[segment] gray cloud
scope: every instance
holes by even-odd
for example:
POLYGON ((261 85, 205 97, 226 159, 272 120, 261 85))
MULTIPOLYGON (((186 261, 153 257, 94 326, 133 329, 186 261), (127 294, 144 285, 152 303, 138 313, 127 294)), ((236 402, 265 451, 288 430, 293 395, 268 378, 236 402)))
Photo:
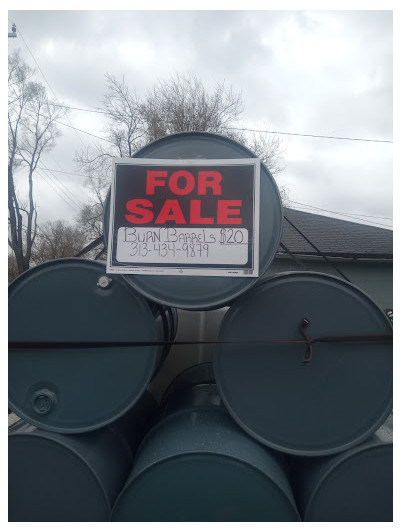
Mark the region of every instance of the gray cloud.
MULTIPOLYGON (((27 60, 35 67, 25 42, 34 56, 57 98, 75 107, 91 108, 100 104, 104 91, 105 73, 124 75, 128 85, 142 95, 158 80, 176 73, 195 73, 210 87, 223 80, 242 91, 245 108, 241 123, 245 127, 265 127, 279 131, 383 139, 392 139, 392 14, 388 11, 147 11, 32 11, 9 11, 9 18, 16 23, 21 36, 9 40, 9 50, 20 47, 27 60)), ((287 158, 286 170, 277 178, 279 183, 289 186, 293 200, 335 210, 360 211, 373 215, 390 215, 392 207, 392 146, 333 141, 282 136, 287 158)), ((94 139, 65 128, 53 155, 66 171, 76 171, 73 159, 76 152, 94 139)), ((69 120, 77 127, 102 136, 102 122, 99 116, 76 112, 70 112, 69 120)), ((54 216, 61 212, 68 214, 68 208, 54 193, 54 216)), ((52 216, 47 190, 42 215, 52 216)), ((58 175, 69 186, 80 186, 66 175, 58 175)))

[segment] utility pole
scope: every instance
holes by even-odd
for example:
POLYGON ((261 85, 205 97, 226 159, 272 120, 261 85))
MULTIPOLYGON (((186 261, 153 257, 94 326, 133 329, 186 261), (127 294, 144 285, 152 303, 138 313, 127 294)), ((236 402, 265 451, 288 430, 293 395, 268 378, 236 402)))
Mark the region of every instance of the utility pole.
POLYGON ((8 38, 16 38, 17 36, 16 30, 16 26, 14 22, 11 29, 13 31, 9 32, 8 33, 8 38))

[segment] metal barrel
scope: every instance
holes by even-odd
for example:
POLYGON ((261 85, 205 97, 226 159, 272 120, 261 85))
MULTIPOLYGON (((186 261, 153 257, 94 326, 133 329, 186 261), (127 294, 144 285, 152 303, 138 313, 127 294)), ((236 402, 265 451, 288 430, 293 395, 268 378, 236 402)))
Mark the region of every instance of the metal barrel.
POLYGON ((9 521, 17 522, 109 521, 111 509, 132 467, 134 454, 156 411, 155 402, 147 391, 129 412, 112 425, 89 433, 79 434, 60 434, 42 430, 26 423, 19 431, 9 433, 8 446, 8 481, 9 521))
POLYGON ((118 437, 106 428, 92 433, 68 435, 35 429, 31 432, 17 432, 9 434, 8 449, 8 472, 9 476, 8 495, 8 520, 14 522, 108 521, 110 509, 122 486, 129 471, 130 455, 118 437))
POLYGON ((392 325, 382 310, 363 292, 355 286, 332 276, 309 272, 297 272, 273 276, 236 300, 224 317, 218 337, 220 343, 216 345, 214 364, 217 385, 224 403, 234 420, 253 437, 267 446, 288 454, 311 456, 334 454, 360 444, 375 432, 391 412, 393 395, 392 325), (332 342, 315 341, 324 337, 334 337, 332 342), (364 339, 376 337, 387 339, 382 342, 364 339), (356 337, 355 341, 339 341, 348 336, 356 337))
POLYGON ((393 444, 392 415, 389 420, 367 441, 351 449, 333 456, 313 458, 294 457, 293 474, 293 486, 298 506, 304 521, 333 522, 393 522, 393 444))
POLYGON ((41 429, 63 433, 78 433, 94 430, 112 423, 131 409, 144 393, 167 350, 163 345, 152 345, 125 347, 87 347, 81 342, 160 342, 173 339, 176 331, 176 313, 147 301, 120 277, 106 274, 104 263, 82 259, 62 259, 48 262, 31 269, 16 279, 9 287, 9 342, 76 342, 75 347, 59 347, 10 350, 8 362, 9 392, 9 408, 24 420, 41 429))
POLYGON ((283 457, 274 451, 268 450, 250 438, 238 428, 216 398, 217 391, 215 383, 209 382, 202 384, 196 382, 191 392, 185 394, 184 386, 175 391, 169 390, 164 406, 164 416, 147 434, 138 451, 133 469, 113 508, 111 521, 167 522, 262 521, 299 521, 299 516, 288 480, 283 457), (179 396, 184 404, 176 403, 179 396), (179 406, 171 409, 171 402, 179 406))
MULTIPOLYGON (((204 310, 223 307, 255 284, 258 279, 249 277, 197 276, 146 275, 137 274, 124 276, 128 283, 151 300, 174 307, 191 310, 204 310)), ((236 159, 257 157, 249 149, 237 142, 221 135, 203 132, 186 132, 166 136, 149 144, 135 153, 134 157, 153 159, 236 159)), ((259 247, 259 266, 260 276, 265 272, 274 258, 279 245, 282 230, 283 212, 279 190, 271 174, 265 165, 261 162, 260 185, 260 224, 259 247)), ((106 245, 108 240, 110 208, 110 193, 106 200, 104 212, 104 234, 106 245)))

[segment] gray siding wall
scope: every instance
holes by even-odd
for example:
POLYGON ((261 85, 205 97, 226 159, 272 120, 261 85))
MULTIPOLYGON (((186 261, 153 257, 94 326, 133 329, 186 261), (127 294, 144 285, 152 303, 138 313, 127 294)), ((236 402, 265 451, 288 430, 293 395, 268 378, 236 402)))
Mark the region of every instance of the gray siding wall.
MULTIPOLYGON (((384 309, 389 308, 393 309, 393 265, 391 261, 372 261, 356 260, 348 261, 331 261, 351 282, 370 296, 380 308, 384 309)), ((325 260, 315 259, 308 259, 300 258, 306 267, 302 267, 296 263, 293 259, 280 258, 276 258, 273 262, 264 277, 268 277, 277 273, 288 271, 311 271, 325 273, 343 279, 337 271, 329 264, 325 260)))

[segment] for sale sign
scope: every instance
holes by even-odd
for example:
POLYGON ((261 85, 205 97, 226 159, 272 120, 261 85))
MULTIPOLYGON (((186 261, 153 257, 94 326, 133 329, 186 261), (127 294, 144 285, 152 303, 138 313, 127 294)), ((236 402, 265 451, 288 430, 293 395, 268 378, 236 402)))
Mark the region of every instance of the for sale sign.
POLYGON ((259 255, 259 217, 260 159, 185 159, 113 159, 113 177, 111 192, 107 266, 107 272, 129 274, 239 276, 253 277, 258 276, 259 255))

